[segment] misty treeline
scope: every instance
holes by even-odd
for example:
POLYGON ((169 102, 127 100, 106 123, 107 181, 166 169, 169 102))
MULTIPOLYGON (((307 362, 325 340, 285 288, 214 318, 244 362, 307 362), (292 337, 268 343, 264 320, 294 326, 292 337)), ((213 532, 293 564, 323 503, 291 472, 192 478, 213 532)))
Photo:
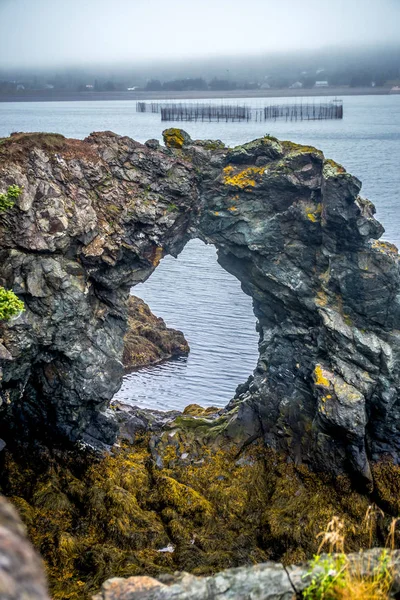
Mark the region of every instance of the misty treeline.
POLYGON ((47 70, 41 69, 18 69, 0 70, 0 94, 38 90, 83 91, 124 91, 130 88, 149 91, 187 91, 253 89, 267 87, 281 89, 300 84, 304 88, 311 88, 319 81, 327 81, 330 86, 344 85, 353 87, 394 85, 400 82, 400 46, 386 48, 328 49, 321 51, 268 55, 215 58, 204 60, 139 63, 135 65, 95 66, 85 66, 47 70))

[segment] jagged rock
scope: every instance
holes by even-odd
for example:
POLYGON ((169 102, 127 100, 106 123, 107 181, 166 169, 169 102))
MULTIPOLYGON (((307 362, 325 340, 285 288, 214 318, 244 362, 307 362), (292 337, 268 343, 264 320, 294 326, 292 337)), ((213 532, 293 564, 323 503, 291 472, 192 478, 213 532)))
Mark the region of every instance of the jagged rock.
POLYGON ((170 577, 170 583, 163 583, 147 577, 134 577, 126 579, 112 579, 103 584, 101 593, 93 597, 93 600, 165 600, 172 598, 179 600, 221 600, 236 600, 240 598, 251 598, 255 600, 295 600, 296 596, 284 567, 280 564, 274 563, 267 563, 248 568, 240 568, 223 571, 212 577, 196 577, 187 573, 183 573, 178 577, 170 577))
POLYGON ((2 600, 50 600, 47 589, 42 561, 27 539, 25 528, 16 511, 4 497, 0 496, 0 596, 2 600))
MULTIPOLYGON (((279 563, 269 562, 253 566, 226 570, 209 577, 196 577, 187 573, 179 573, 168 576, 160 576, 158 580, 148 577, 113 578, 104 583, 99 594, 93 596, 93 600, 238 600, 244 598, 250 598, 256 600, 296 600, 312 581, 322 570, 319 566, 310 567, 310 562, 285 568, 279 563)), ((347 556, 350 570, 358 580, 374 576, 382 570, 382 549, 376 549, 363 553, 351 554, 347 556)), ((388 597, 395 597, 399 590, 400 574, 399 570, 400 552, 392 552, 389 561, 392 566, 393 584, 388 597)), ((321 560, 327 557, 322 554, 321 560)))
POLYGON ((2 142, 0 150, 0 190, 14 183, 24 188, 16 206, 0 216, 0 284, 12 289, 25 301, 26 311, 14 322, 1 324, 2 343, 14 360, 2 360, 4 409, 11 423, 39 423, 42 429, 96 445, 113 443, 118 426, 106 407, 120 385, 123 372, 122 357, 130 286, 147 279, 165 254, 177 255, 190 237, 198 237, 217 246, 220 265, 240 279, 244 292, 252 296, 260 334, 258 365, 252 377, 228 407, 232 414, 231 432, 249 439, 261 435, 270 447, 289 455, 290 460, 332 473, 353 472, 361 482, 371 482, 371 463, 385 456, 397 463, 400 459, 400 412, 398 401, 400 345, 400 287, 397 249, 384 242, 371 241, 381 236, 383 228, 374 218, 373 204, 359 197, 361 183, 317 150, 266 137, 230 150, 217 142, 193 142, 186 133, 176 129, 165 131, 166 148, 142 144, 109 132, 93 134, 84 141, 68 140, 56 135, 20 134, 2 142))
POLYGON ((189 346, 182 332, 171 328, 168 328, 163 320, 153 314, 147 304, 141 299, 130 295, 128 303, 128 330, 125 336, 123 356, 123 362, 124 366, 127 370, 156 363, 172 357, 183 356, 187 355, 190 351, 189 346))

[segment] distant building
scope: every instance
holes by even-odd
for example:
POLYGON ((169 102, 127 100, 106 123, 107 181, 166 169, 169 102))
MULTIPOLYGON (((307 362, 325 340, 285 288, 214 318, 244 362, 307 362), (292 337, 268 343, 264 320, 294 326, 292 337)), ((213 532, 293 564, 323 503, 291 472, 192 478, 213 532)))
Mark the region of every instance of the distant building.
POLYGON ((400 94, 400 86, 398 85, 399 86, 394 86, 390 89, 390 93, 396 94, 400 94))
POLYGON ((303 88, 303 84, 301 82, 297 81, 288 87, 290 88, 288 89, 299 89, 303 88))
POLYGON ((133 87, 129 87, 128 86, 127 91, 135 91, 138 87, 139 86, 134 86, 133 87))
POLYGON ((17 91, 25 90, 25 86, 22 84, 17 84, 17 88, 16 86, 17 91))
POLYGON ((90 84, 85 85, 85 88, 88 89, 93 89, 94 87, 94 85, 90 84))
POLYGON ((271 87, 268 83, 264 82, 266 83, 262 83, 260 87, 260 89, 270 89, 271 87))
POLYGON ((328 81, 324 80, 320 80, 322 81, 316 81, 314 85, 315 88, 322 88, 327 87, 329 86, 328 81))

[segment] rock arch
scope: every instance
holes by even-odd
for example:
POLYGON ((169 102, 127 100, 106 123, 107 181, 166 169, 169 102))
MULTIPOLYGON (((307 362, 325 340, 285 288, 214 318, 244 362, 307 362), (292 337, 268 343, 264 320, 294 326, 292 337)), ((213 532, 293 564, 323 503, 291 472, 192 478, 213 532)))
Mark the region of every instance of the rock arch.
POLYGON ((171 129, 164 132, 165 149, 152 139, 144 145, 109 132, 93 134, 83 141, 69 140, 57 135, 21 134, 10 137, 0 147, 0 186, 16 184, 24 188, 16 206, 0 216, 0 283, 18 293, 26 305, 26 312, 14 322, 1 324, 3 431, 11 423, 35 423, 58 435, 95 444, 113 443, 117 428, 106 408, 122 377, 122 340, 125 329, 127 296, 132 285, 147 278, 166 252, 177 256, 189 238, 198 237, 217 246, 219 263, 240 280, 244 291, 252 296, 260 331, 259 358, 255 372, 228 407, 244 437, 262 436, 270 446, 316 469, 355 472, 363 481, 371 480, 369 462, 388 454, 397 462, 400 451, 398 393, 400 344, 399 275, 397 248, 377 240, 384 230, 374 218, 374 205, 359 197, 360 182, 314 148, 283 142, 268 136, 230 150, 216 141, 192 141, 184 131, 171 129))

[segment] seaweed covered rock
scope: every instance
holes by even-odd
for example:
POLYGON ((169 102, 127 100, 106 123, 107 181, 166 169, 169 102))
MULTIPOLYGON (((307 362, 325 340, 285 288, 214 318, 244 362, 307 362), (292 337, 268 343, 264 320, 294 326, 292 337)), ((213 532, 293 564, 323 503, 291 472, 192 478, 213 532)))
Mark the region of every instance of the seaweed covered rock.
POLYGON ((400 286, 398 252, 394 246, 378 240, 384 230, 374 217, 374 205, 359 196, 361 183, 317 150, 266 136, 231 150, 218 142, 192 141, 186 133, 176 128, 165 132, 166 147, 141 143, 107 132, 93 134, 83 141, 69 140, 57 135, 20 134, 3 141, 0 150, 0 191, 16 184, 24 191, 0 217, 0 285, 15 291, 27 308, 16 320, 1 324, 2 365, 2 437, 10 437, 10 427, 20 426, 38 436, 38 430, 100 447, 115 441, 118 426, 108 406, 122 379, 123 339, 127 328, 129 288, 147 279, 165 254, 178 255, 189 238, 198 237, 217 246, 219 263, 241 281, 244 292, 252 296, 260 337, 257 369, 229 405, 230 435, 245 442, 260 437, 269 447, 289 457, 293 462, 336 475, 352 472, 354 481, 371 487, 373 478, 372 464, 385 457, 396 464, 400 459, 400 412, 398 400, 400 355, 400 286))
MULTIPOLYGON (((274 560, 289 564, 309 558, 317 551, 319 543, 316 537, 334 514, 345 521, 348 549, 354 551, 373 543, 384 544, 391 518, 381 514, 376 528, 365 528, 362 524, 371 499, 353 490, 349 478, 314 474, 302 465, 288 464, 282 456, 270 450, 259 440, 242 447, 241 442, 224 436, 233 418, 207 409, 202 413, 193 407, 184 415, 171 414, 161 422, 153 413, 131 409, 132 418, 136 416, 135 441, 120 440, 111 453, 103 455, 28 446, 13 449, 9 446, 3 451, 1 489, 19 510, 34 544, 45 560, 52 599, 86 600, 99 590, 103 582, 112 577, 155 576, 185 570, 196 575, 210 575, 220 570, 274 560)), ((116 406, 116 419, 124 411, 116 406)))
POLYGON ((128 303, 128 330, 125 336, 123 356, 123 363, 126 370, 148 365, 153 364, 172 357, 184 356, 188 354, 190 350, 189 346, 182 332, 167 327, 163 319, 154 315, 146 303, 141 299, 130 295, 128 303))

